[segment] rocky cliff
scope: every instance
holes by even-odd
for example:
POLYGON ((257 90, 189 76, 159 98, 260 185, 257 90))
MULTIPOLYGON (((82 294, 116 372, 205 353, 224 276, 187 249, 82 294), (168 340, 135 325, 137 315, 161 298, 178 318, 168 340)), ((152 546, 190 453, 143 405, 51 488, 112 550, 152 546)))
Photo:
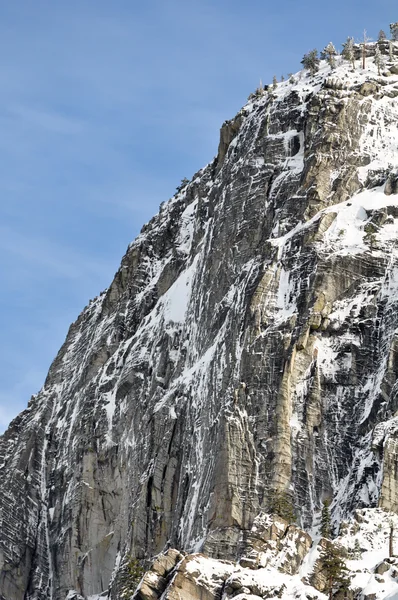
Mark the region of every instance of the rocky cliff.
POLYGON ((89 304, 71 328, 41 390, 0 439, 0 595, 2 600, 86 598, 101 594, 119 597, 124 571, 135 557, 147 567, 155 555, 173 547, 177 553, 201 552, 210 560, 235 560, 242 556, 257 516, 267 512, 276 492, 289 494, 297 510, 299 527, 313 528, 323 500, 330 499, 336 527, 353 509, 378 506, 398 511, 398 387, 398 103, 398 44, 393 44, 393 59, 379 76, 370 51, 366 70, 355 70, 340 58, 334 72, 324 61, 315 77, 303 72, 273 89, 255 94, 235 118, 222 126, 218 156, 164 205, 128 249, 109 289, 89 304))

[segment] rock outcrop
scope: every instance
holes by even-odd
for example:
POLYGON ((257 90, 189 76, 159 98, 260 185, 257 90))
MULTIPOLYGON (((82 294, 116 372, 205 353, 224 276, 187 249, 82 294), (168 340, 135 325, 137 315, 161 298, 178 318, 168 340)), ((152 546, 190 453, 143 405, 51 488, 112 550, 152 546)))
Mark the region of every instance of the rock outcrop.
MULTIPOLYGON (((324 556, 333 546, 345 560, 349 587, 343 591, 337 587, 333 596, 336 600, 362 600, 366 598, 376 600, 387 598, 392 600, 398 596, 398 558, 388 556, 390 520, 398 526, 398 517, 380 509, 357 510, 354 519, 341 525, 342 534, 334 541, 323 538, 312 540, 308 534, 293 526, 286 527, 278 518, 259 517, 266 527, 262 528, 267 560, 256 566, 212 559, 202 554, 189 555, 179 562, 171 573, 167 585, 162 584, 153 595, 148 595, 145 590, 146 579, 154 580, 158 559, 139 584, 134 598, 141 600, 150 600, 162 597, 177 600, 259 600, 281 598, 303 600, 324 600, 328 591, 329 581, 324 569, 324 556), (289 561, 285 562, 287 548, 289 548, 289 561), (288 535, 292 527, 297 535, 288 535)), ((251 529, 254 536, 259 530, 259 524, 251 529)))
MULTIPOLYGON (((233 578, 235 560, 241 559, 245 575, 266 567, 269 552, 277 550, 283 577, 297 577, 311 540, 303 530, 314 525, 324 498, 331 498, 335 526, 355 508, 380 506, 397 511, 396 436, 386 425, 397 415, 398 255, 398 198, 396 194, 398 106, 394 96, 398 80, 391 70, 379 77, 370 53, 367 70, 354 72, 343 61, 332 74, 325 62, 315 78, 302 73, 271 92, 252 99, 222 131, 218 158, 199 172, 154 217, 128 249, 109 289, 90 303, 70 329, 42 388, 0 439, 0 595, 3 600, 59 600, 108 594, 116 600, 129 556, 147 567, 155 556, 170 548, 189 554, 169 571, 146 576, 144 598, 164 587, 165 598, 178 598, 178 585, 189 585, 183 598, 211 598, 215 592, 242 598, 267 597, 268 583, 250 584, 233 578), (263 535, 259 524, 279 492, 286 493, 296 508, 300 530, 285 523, 263 535), (197 593, 198 578, 194 573, 198 551, 216 568, 210 584, 197 593), (175 584, 169 589, 174 568, 175 584)), ((268 593, 283 594, 284 581, 278 579, 268 593)))

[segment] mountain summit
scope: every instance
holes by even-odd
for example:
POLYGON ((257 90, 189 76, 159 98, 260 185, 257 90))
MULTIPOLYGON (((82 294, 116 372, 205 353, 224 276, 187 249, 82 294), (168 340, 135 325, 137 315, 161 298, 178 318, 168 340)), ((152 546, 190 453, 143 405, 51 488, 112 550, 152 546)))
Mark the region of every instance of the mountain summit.
POLYGON ((322 506, 330 506, 331 528, 354 576, 347 594, 398 598, 398 571, 388 553, 388 533, 397 520, 398 501, 398 43, 381 40, 364 48, 353 46, 353 61, 329 53, 319 64, 253 94, 236 117, 222 125, 217 157, 178 190, 131 244, 109 289, 91 302, 71 327, 42 388, 0 439, 0 596, 2 600, 130 598, 145 569, 136 599, 191 599, 324 598, 329 589, 322 554, 337 544, 318 536, 322 506))

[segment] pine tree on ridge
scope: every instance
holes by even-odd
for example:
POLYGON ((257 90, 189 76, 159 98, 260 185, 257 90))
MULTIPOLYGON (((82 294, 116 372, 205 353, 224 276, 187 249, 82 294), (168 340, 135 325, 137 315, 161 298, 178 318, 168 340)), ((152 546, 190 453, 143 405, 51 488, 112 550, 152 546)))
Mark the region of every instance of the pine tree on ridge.
POLYGON ((304 68, 309 71, 312 76, 319 70, 320 59, 319 58, 317 49, 314 49, 309 52, 305 54, 301 62, 304 68))
POLYGON ((354 40, 352 37, 348 37, 346 41, 343 45, 342 57, 349 62, 351 62, 354 70, 355 68, 355 59, 354 40))
POLYGON ((332 42, 329 42, 326 47, 322 51, 320 56, 322 60, 326 60, 330 66, 332 70, 336 67, 336 60, 335 58, 337 54, 337 52, 332 42))

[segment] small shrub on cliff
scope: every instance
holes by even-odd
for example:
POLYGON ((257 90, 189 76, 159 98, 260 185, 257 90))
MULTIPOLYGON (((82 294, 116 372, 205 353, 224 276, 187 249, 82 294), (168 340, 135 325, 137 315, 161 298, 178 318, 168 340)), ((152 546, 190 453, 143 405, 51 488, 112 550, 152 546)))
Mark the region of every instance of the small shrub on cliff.
POLYGON ((185 178, 184 177, 181 181, 180 185, 177 187, 176 191, 179 192, 183 190, 189 183, 189 179, 185 178))
POLYGON ((131 556, 132 555, 127 555, 125 559, 124 563, 121 569, 122 574, 121 577, 121 598, 129 598, 135 591, 145 571, 141 565, 138 559, 131 556))
POLYGON ((358 539, 355 540, 354 549, 354 557, 356 560, 360 560, 362 557, 362 552, 360 544, 358 539))
POLYGON ((248 101, 256 100, 258 98, 262 97, 265 93, 265 89, 261 81, 260 80, 260 84, 258 88, 248 96, 248 101))
POLYGON ((296 522, 296 517, 294 507, 292 500, 288 493, 284 491, 273 491, 270 496, 268 512, 269 512, 277 515, 289 523, 296 522))
POLYGON ((376 234, 378 230, 378 229, 375 225, 371 223, 367 223, 364 228, 365 234, 364 239, 365 243, 369 245, 370 249, 374 249, 377 244, 376 234))

